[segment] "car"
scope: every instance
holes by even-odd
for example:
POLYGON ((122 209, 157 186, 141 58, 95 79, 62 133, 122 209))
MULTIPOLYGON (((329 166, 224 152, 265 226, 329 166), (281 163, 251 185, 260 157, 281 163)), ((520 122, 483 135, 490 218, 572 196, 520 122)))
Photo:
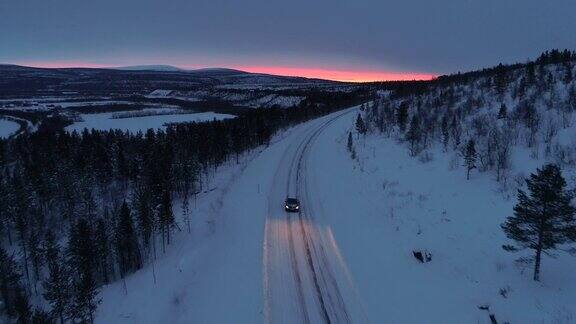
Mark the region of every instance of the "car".
POLYGON ((300 209, 300 204, 297 198, 287 198, 285 202, 285 211, 290 212, 298 212, 300 209))

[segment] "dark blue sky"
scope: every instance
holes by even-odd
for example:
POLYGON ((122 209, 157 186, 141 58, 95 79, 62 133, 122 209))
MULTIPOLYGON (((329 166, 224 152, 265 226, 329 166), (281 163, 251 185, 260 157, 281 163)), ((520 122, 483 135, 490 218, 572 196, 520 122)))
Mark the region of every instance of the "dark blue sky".
POLYGON ((384 1, 370 0, 348 1, 334 0, 330 1, 198 0, 169 0, 161 1, 139 0, 0 0, 0 62, 10 63, 102 65, 169 64, 187 67, 220 66, 274 66, 344 70, 446 73, 508 62, 523 61, 549 48, 576 48, 576 0, 424 0, 384 1))

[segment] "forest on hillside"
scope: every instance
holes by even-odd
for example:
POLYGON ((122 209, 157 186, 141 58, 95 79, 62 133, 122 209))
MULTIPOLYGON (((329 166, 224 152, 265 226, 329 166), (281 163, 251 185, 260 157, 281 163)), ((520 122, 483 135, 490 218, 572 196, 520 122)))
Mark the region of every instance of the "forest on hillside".
POLYGON ((440 77, 431 82, 403 83, 394 90, 386 91, 371 105, 364 110, 363 121, 368 132, 395 139, 404 144, 413 156, 425 161, 432 158, 435 149, 454 153, 453 167, 464 162, 468 151, 473 147, 475 158, 474 170, 480 172, 491 172, 502 186, 507 186, 525 176, 521 174, 513 174, 514 152, 527 151, 532 160, 543 158, 564 167, 576 167, 576 52, 553 50, 544 53, 534 61, 520 64, 502 65, 483 70, 440 77))

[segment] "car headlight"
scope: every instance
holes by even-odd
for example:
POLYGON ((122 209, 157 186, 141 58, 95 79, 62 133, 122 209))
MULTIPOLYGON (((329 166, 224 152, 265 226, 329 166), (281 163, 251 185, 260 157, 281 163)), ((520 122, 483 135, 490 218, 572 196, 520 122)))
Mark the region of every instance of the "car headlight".
POLYGON ((299 209, 299 206, 294 207, 297 209, 299 209))
POLYGON ((286 204, 285 208, 289 208, 288 204, 287 206, 286 204))

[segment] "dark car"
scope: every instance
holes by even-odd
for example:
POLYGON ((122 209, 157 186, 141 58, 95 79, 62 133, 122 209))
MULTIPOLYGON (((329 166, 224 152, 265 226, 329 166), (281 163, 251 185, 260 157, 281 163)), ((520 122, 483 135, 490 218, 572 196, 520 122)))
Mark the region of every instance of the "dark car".
POLYGON ((285 202, 285 210, 288 212, 298 212, 300 208, 300 204, 297 198, 287 198, 285 202))

